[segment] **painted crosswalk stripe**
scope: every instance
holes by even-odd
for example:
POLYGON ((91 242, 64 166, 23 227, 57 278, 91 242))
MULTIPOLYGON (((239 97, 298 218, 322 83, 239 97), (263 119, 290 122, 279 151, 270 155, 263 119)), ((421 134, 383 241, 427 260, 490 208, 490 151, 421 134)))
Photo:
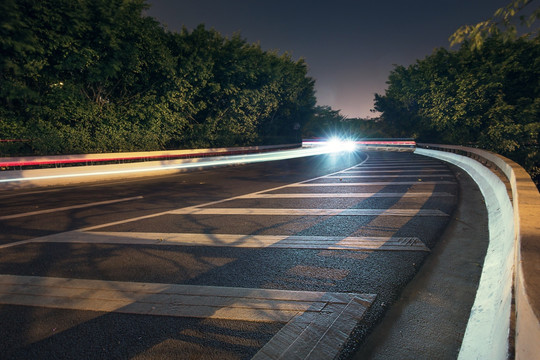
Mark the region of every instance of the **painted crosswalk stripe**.
POLYGON ((353 329, 362 318, 375 299, 376 295, 370 294, 299 291, 245 288, 147 283, 28 276, 0 275, 0 303, 13 305, 36 306, 49 308, 114 312, 136 314, 265 322, 281 322, 287 324, 255 355, 256 359, 281 358, 291 358, 291 354, 301 358, 307 358, 315 351, 336 356, 353 329))
POLYGON ((436 209, 287 209, 265 208, 194 208, 186 208, 170 211, 169 214, 188 215, 262 215, 270 216, 274 215, 299 216, 448 216, 448 214, 436 209))
POLYGON ((277 235, 214 234, 188 233, 158 233, 136 232, 95 232, 71 231, 28 240, 23 243, 41 243, 45 242, 66 243, 111 244, 134 245, 187 246, 207 246, 249 248, 274 248, 297 249, 340 250, 371 250, 394 251, 398 250, 411 251, 430 251, 421 240, 416 237, 368 237, 316 236, 277 235))
POLYGON ((268 322, 287 322, 300 313, 309 312, 319 312, 332 303, 348 303, 356 294, 298 291, 188 285, 95 280, 30 276, 0 275, 0 303, 5 304, 49 307, 54 308, 173 316, 268 322))
POLYGON ((372 161, 368 161, 354 166, 353 167, 376 166, 413 166, 417 167, 422 166, 446 166, 446 164, 442 162, 425 162, 427 161, 421 162, 412 161, 396 162, 372 161))
POLYGON ((375 181, 372 182, 328 182, 322 183, 318 182, 300 183, 288 186, 291 187, 304 187, 327 186, 365 186, 376 185, 378 186, 383 185, 387 186, 392 185, 427 185, 450 184, 457 184, 452 181, 385 181, 383 182, 375 181))
POLYGON ((260 198, 264 199, 283 198, 283 199, 290 198, 402 198, 400 197, 409 198, 436 197, 446 197, 453 196, 452 194, 444 192, 409 192, 405 193, 399 192, 393 193, 273 193, 269 194, 265 193, 255 193, 237 197, 237 199, 251 199, 260 198))
MULTIPOLYGON (((423 174, 427 173, 429 174, 433 174, 435 170, 425 169, 421 170, 415 169, 410 170, 404 169, 386 169, 388 170, 382 169, 384 170, 347 170, 339 173, 358 173, 362 174, 371 173, 375 174, 378 173, 404 173, 423 174)), ((451 174, 450 170, 441 169, 437 169, 435 174, 451 174)))
POLYGON ((407 160, 403 161, 390 161, 379 160, 375 161, 368 161, 363 163, 363 165, 367 166, 374 165, 382 165, 380 164, 389 165, 427 165, 425 166, 434 165, 445 165, 437 161, 411 161, 407 160))
POLYGON ((404 169, 402 170, 408 169, 406 170, 417 169, 419 170, 424 169, 434 169, 432 170, 441 169, 447 169, 447 165, 431 165, 427 166, 411 165, 386 165, 380 164, 382 165, 364 165, 355 167, 355 169, 369 169, 373 170, 382 169, 404 169))
POLYGON ((325 178, 398 178, 409 177, 432 178, 453 178, 453 175, 445 174, 431 174, 427 175, 419 174, 410 174, 388 175, 357 175, 346 173, 342 173, 344 174, 340 174, 328 176, 325 178))
POLYGON ((354 296, 347 304, 330 304, 326 307, 324 312, 315 315, 306 312, 296 317, 284 326, 252 359, 256 360, 277 359, 334 359, 342 348, 350 334, 358 322, 362 320, 366 310, 374 301, 374 295, 354 296))

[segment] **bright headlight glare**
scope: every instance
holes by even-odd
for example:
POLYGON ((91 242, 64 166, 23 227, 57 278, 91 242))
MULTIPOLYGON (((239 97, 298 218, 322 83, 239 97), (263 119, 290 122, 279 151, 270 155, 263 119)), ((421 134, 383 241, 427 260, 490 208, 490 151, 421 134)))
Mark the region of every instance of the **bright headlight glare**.
POLYGON ((329 152, 350 152, 355 151, 356 147, 356 143, 354 141, 350 140, 344 140, 337 138, 331 138, 326 142, 326 146, 329 152))
POLYGON ((346 140, 344 143, 344 147, 346 151, 351 152, 356 150, 356 143, 354 141, 350 140, 346 140))

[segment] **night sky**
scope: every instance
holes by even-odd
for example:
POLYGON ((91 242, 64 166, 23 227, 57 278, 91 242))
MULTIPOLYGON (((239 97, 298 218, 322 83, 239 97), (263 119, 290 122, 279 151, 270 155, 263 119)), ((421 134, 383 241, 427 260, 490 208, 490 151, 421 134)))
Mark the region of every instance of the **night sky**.
POLYGON ((373 117, 378 115, 372 112, 374 93, 383 93, 389 73, 394 64, 409 65, 430 54, 437 47, 449 47, 448 37, 461 25, 473 24, 491 17, 497 9, 508 4, 511 0, 383 0, 375 1, 355 0, 311 1, 283 0, 147 0, 151 7, 146 14, 154 17, 172 31, 180 31, 183 25, 190 30, 202 23, 228 37, 237 32, 250 43, 260 43, 263 49, 290 53, 294 59, 304 58, 309 68, 309 75, 316 80, 316 94, 319 105, 328 105, 349 117, 373 117))

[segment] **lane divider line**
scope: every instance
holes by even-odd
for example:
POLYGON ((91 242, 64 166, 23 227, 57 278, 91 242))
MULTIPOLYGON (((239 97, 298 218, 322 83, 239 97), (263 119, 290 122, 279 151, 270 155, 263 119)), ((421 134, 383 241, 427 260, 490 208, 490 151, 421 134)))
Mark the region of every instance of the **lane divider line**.
MULTIPOLYGON (((123 220, 89 227, 84 228, 79 230, 85 231, 89 231, 98 229, 127 223, 146 219, 165 215, 173 213, 176 210, 167 211, 149 215, 133 218, 123 220)), ((279 190, 287 187, 296 185, 326 177, 326 176, 335 174, 340 171, 333 173, 295 183, 289 184, 284 185, 252 193, 250 194, 255 194, 279 190)), ((184 208, 187 209, 192 209, 202 207, 210 206, 237 199, 246 194, 210 202, 202 204, 195 206, 184 208)), ((361 164, 369 159, 368 155, 360 164, 361 164)), ((345 170, 351 169, 357 166, 357 164, 345 170)))
POLYGON ((24 217, 39 215, 47 214, 51 213, 84 208, 106 205, 122 202, 135 200, 142 199, 144 196, 135 196, 137 197, 132 197, 112 200, 97 202, 75 205, 57 208, 51 209, 47 209, 30 212, 0 216, 0 220, 6 220, 24 217))

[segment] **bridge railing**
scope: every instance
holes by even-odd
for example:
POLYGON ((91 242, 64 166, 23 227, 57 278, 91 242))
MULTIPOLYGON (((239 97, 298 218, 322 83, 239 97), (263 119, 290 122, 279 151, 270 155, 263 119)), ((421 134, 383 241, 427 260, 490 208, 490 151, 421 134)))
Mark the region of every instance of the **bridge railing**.
MULTIPOLYGON (((503 173, 510 188, 508 196, 512 207, 514 231, 513 236, 513 295, 515 303, 515 311, 511 312, 510 330, 514 327, 515 359, 528 359, 537 358, 540 353, 540 194, 528 173, 517 163, 500 155, 479 149, 461 146, 429 144, 418 144, 419 148, 430 149, 460 154, 476 160, 498 172, 503 173)), ((500 319, 504 324, 508 319, 500 319)), ((485 339, 476 339, 478 343, 485 339)), ((503 299, 494 299, 503 302, 503 299)))

